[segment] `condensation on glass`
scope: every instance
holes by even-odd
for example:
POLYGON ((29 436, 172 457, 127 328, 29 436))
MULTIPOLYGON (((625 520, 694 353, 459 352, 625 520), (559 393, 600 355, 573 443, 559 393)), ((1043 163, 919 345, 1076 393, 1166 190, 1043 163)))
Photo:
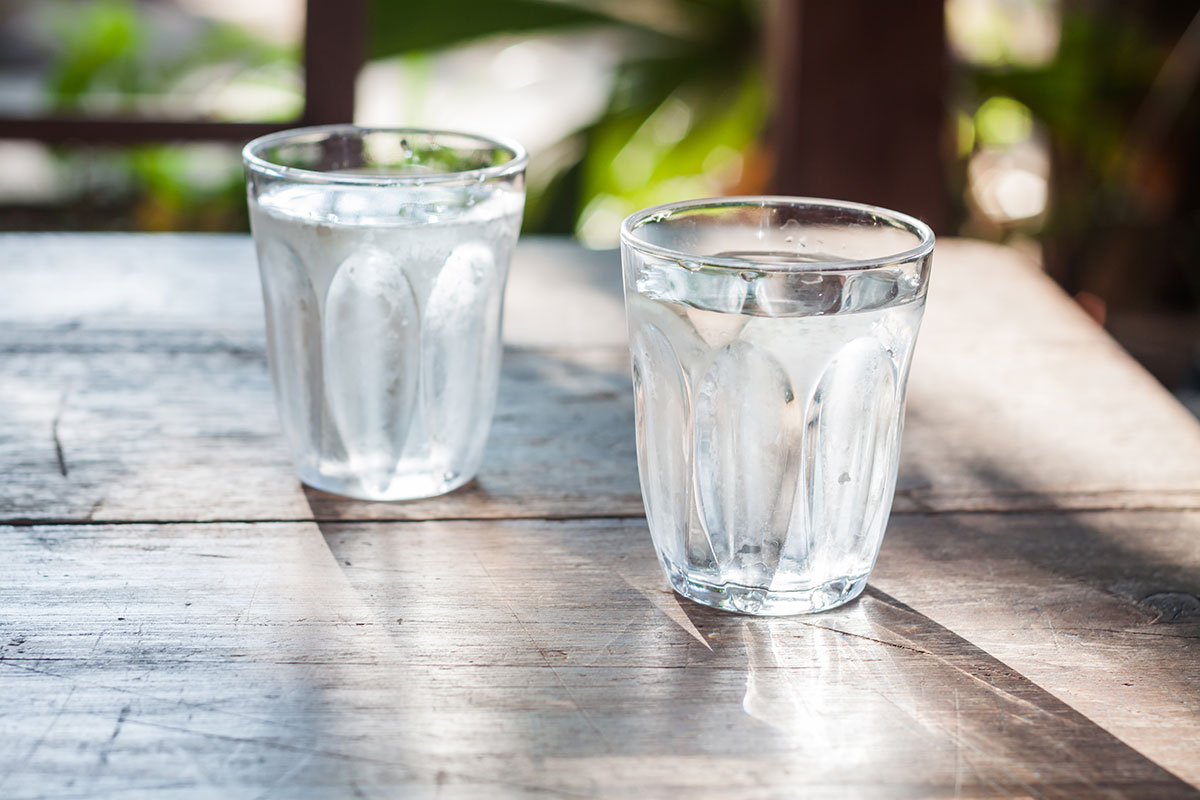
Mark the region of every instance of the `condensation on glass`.
POLYGON ((468 482, 479 470, 495 404, 501 357, 500 334, 503 292, 523 210, 525 153, 519 145, 457 133, 327 126, 273 134, 251 142, 245 149, 252 227, 259 260, 267 325, 268 354, 280 419, 299 477, 313 487, 362 499, 395 500, 438 495, 468 482))
POLYGON ((845 603, 862 592, 877 555, 889 515, 897 473, 907 377, 925 301, 934 237, 928 226, 906 215, 863 205, 811 199, 758 197, 684 202, 650 209, 628 217, 622 228, 622 256, 635 397, 639 472, 650 532, 663 569, 676 591, 701 603, 746 613, 781 614, 818 611, 845 603))

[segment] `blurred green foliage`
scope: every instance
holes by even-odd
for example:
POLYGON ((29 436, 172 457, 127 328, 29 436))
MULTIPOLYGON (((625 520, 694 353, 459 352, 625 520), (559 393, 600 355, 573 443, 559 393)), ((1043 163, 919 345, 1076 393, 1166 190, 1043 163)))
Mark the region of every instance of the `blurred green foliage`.
POLYGON ((1033 128, 1033 118, 1028 106, 1002 94, 987 98, 974 113, 974 137, 981 145, 1005 147, 1019 143, 1029 138, 1033 128))
POLYGON ((633 11, 624 3, 541 0, 448 0, 435 4, 415 4, 393 0, 372 0, 369 45, 372 59, 455 47, 489 34, 547 34, 603 25, 637 42, 638 54, 620 63, 615 88, 604 114, 577 134, 579 159, 567 165, 544 187, 534 187, 527 204, 526 230, 539 232, 587 234, 588 216, 596 212, 605 230, 616 230, 611 220, 650 204, 714 193, 714 185, 743 172, 743 160, 755 144, 766 118, 766 93, 761 60, 761 0, 644 0, 633 11))
MULTIPOLYGON (((92 96, 100 94, 119 111, 137 111, 147 96, 163 95, 194 70, 218 64, 240 71, 284 61, 299 63, 298 47, 285 47, 262 41, 236 26, 207 21, 199 25, 184 47, 159 46, 143 6, 133 0, 89 0, 85 2, 49 1, 37 6, 45 28, 56 42, 54 58, 45 89, 53 107, 58 110, 78 110, 92 96)), ((276 117, 280 120, 290 118, 286 114, 276 117)))
POLYGON ((138 91, 143 80, 138 60, 146 39, 145 27, 135 5, 127 0, 98 0, 78 8, 55 4, 46 8, 47 22, 60 41, 59 55, 50 74, 47 90, 54 106, 59 109, 73 109, 86 93, 98 86, 117 92, 130 93, 138 91))
MULTIPOLYGON (((170 117, 171 90, 198 71, 219 66, 229 75, 283 63, 299 66, 299 49, 264 42, 236 26, 197 20, 183 47, 158 42, 145 5, 131 0, 89 0, 82 2, 40 1, 34 8, 45 37, 53 43, 52 59, 43 87, 48 107, 57 112, 102 112, 170 117)), ((243 179, 236 146, 156 144, 125 147, 57 147, 53 149, 72 206, 59 216, 60 223, 79 228, 132 228, 146 230, 246 230, 243 179)), ((300 112, 300 97, 292 109, 265 109, 257 118, 288 120, 300 112)), ((29 211, 14 216, 18 226, 42 227, 42 218, 29 211)))
MULTIPOLYGON (((1181 35, 1198 12, 1194 3, 1153 2, 1130 4, 1107 0, 1068 0, 1062 4, 1061 37, 1052 61, 1032 68, 1011 64, 963 69, 956 93, 960 111, 959 136, 961 156, 980 146, 1009 144, 1035 131, 1048 141, 1052 158, 1050 205, 1040 235, 1048 269, 1070 291, 1089 291, 1104 299, 1111 308, 1200 308, 1200 192, 1195 178, 1200 170, 1200 108, 1194 74, 1189 85, 1183 73, 1159 76, 1174 50, 1185 45, 1181 35)), ((961 199, 965 177, 961 175, 954 195, 961 199)))
POLYGON ((1074 5, 1064 9, 1061 39, 1056 57, 1047 65, 1031 69, 1012 68, 974 71, 971 76, 972 92, 976 97, 1008 96, 1027 106, 1044 126, 1058 148, 1080 159, 1098 179, 1108 175, 1128 146, 1129 124, 1153 81, 1164 56, 1164 44, 1142 20, 1117 13, 1098 13, 1086 6, 1074 5))
MULTIPOLYGON (((604 28, 636 44, 619 64, 614 91, 603 114, 572 136, 569 158, 530 190, 525 229, 538 232, 574 233, 591 213, 602 223, 646 205, 728 189, 752 172, 756 143, 766 117, 766 92, 761 63, 761 0, 648 0, 635 4, 585 0, 443 0, 437 3, 369 0, 368 59, 403 56, 417 85, 433 53, 495 35, 538 35, 604 28)), ((151 5, 130 0, 49 1, 37 7, 44 27, 57 46, 45 86, 49 107, 61 112, 157 113, 155 109, 190 73, 218 63, 244 69, 300 59, 296 49, 270 45, 229 24, 205 23, 188 38, 186 47, 166 47, 156 41, 151 5)), ((223 157, 212 147, 164 145, 116 149, 57 149, 64 173, 74 175, 79 205, 96 208, 114 225, 154 229, 244 228, 239 169, 232 149, 223 157), (124 202, 130 212, 111 215, 124 202), (105 168, 84 162, 103 159, 105 168)))

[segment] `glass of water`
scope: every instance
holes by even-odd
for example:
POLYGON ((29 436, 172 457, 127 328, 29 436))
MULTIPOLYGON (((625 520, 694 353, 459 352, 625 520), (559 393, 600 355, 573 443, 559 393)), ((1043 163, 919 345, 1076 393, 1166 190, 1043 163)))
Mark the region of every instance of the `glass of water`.
POLYGON ((397 500, 439 495, 470 481, 478 471, 495 405, 501 355, 500 334, 503 291, 523 212, 525 151, 515 143, 452 132, 370 129, 341 125, 284 131, 251 141, 244 150, 251 220, 264 296, 269 362, 281 424, 300 478, 314 488, 362 499, 397 500))
POLYGON ((779 197, 746 197, 688 201, 644 210, 625 219, 620 233, 635 396, 639 471, 650 533, 663 569, 676 592, 706 605, 744 613, 774 615, 821 611, 847 602, 862 592, 877 555, 889 515, 897 473, 907 377, 925 300, 935 236, 927 225, 911 217, 876 207, 834 201, 779 197))

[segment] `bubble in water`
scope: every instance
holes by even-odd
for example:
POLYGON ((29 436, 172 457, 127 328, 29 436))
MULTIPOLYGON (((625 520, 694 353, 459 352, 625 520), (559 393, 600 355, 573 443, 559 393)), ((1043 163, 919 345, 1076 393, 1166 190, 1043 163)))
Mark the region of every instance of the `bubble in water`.
POLYGON ((797 220, 793 219, 788 219, 781 227, 782 232, 785 234, 785 242, 790 244, 795 241, 796 235, 801 226, 797 220))

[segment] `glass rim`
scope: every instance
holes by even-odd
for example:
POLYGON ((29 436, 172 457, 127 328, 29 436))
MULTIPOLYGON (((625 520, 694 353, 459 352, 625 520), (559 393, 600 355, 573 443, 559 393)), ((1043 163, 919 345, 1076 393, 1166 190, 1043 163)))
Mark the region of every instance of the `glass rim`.
POLYGON ((245 166, 252 171, 283 179, 309 183, 362 185, 379 187, 394 186, 431 186, 488 181, 511 176, 525 171, 529 154, 519 142, 503 137, 492 137, 465 131, 412 127, 372 127, 345 123, 290 128, 256 137, 243 146, 241 153, 245 166), (507 150, 512 157, 502 164, 455 172, 435 172, 413 175, 354 173, 336 170, 322 171, 278 164, 258 154, 266 147, 309 137, 327 137, 341 133, 362 137, 367 134, 424 135, 434 137, 455 137, 471 140, 487 148, 507 150))
POLYGON ((859 271, 908 262, 926 257, 933 251, 936 238, 929 225, 910 215, 875 205, 823 198, 775 195, 746 195, 685 200, 650 207, 631 214, 621 223, 620 234, 621 242, 642 253, 658 256, 671 261, 699 263, 703 266, 741 271, 752 270, 758 272, 775 274, 796 272, 795 266, 802 265, 806 271, 859 271), (675 212, 752 206, 814 207, 851 211, 884 219, 893 227, 916 235, 919 243, 906 250, 873 258, 835 261, 805 260, 798 257, 793 261, 766 263, 736 256, 707 256, 654 244, 637 237, 636 232, 645 225, 660 222, 675 212))

